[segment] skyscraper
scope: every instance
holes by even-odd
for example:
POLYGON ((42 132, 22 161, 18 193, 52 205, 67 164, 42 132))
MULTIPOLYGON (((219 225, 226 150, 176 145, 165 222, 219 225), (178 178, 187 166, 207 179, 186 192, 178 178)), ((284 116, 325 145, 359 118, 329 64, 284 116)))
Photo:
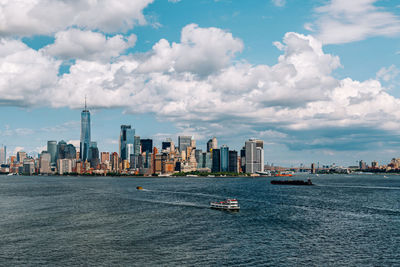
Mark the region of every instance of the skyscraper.
POLYGON ((245 169, 247 173, 253 173, 264 170, 264 158, 263 141, 261 140, 251 139, 245 142, 245 169))
POLYGON ((220 149, 213 149, 212 156, 212 172, 221 172, 221 156, 220 149))
POLYGON ((1 148, 0 146, 0 164, 6 164, 7 159, 6 146, 2 146, 1 148))
POLYGON ((86 105, 86 97, 85 100, 85 108, 81 113, 81 129, 80 148, 80 152, 81 160, 84 161, 88 160, 90 144, 91 136, 90 117, 90 113, 86 105))
POLYGON ((229 164, 228 171, 230 172, 237 173, 238 171, 238 152, 236 151, 229 151, 229 164))
POLYGON ((131 125, 121 125, 121 130, 120 134, 119 147, 120 157, 122 161, 124 160, 128 160, 130 159, 130 155, 133 154, 133 149, 127 153, 127 147, 128 145, 132 145, 132 149, 134 145, 135 129, 131 129, 131 125))
POLYGON ((182 153, 184 151, 186 152, 187 147, 189 147, 191 146, 191 142, 192 138, 191 136, 180 136, 178 137, 178 141, 179 151, 182 153))
POLYGON ((141 139, 140 141, 142 153, 146 152, 148 153, 152 153, 153 149, 153 140, 151 139, 141 139))
POLYGON ((55 141, 48 141, 47 144, 47 152, 50 153, 51 157, 51 164, 55 165, 56 163, 57 146, 57 142, 55 141))
POLYGON ((216 137, 214 137, 208 141, 207 144, 207 152, 213 151, 211 150, 213 149, 217 149, 218 145, 218 143, 216 137))
POLYGON ((228 147, 225 145, 223 145, 220 149, 220 155, 221 153, 220 160, 221 168, 221 172, 228 172, 229 164, 229 147, 228 147))

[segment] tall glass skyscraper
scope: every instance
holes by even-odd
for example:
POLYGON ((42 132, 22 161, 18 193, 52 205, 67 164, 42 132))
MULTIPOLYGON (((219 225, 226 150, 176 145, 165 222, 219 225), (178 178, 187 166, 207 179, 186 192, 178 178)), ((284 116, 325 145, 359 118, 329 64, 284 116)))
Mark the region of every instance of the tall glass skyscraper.
POLYGON ((57 141, 48 141, 47 144, 47 152, 50 153, 51 157, 50 163, 54 165, 56 164, 56 160, 57 146, 57 141))
POLYGON ((120 156, 121 160, 130 160, 130 155, 134 153, 133 149, 134 145, 135 131, 136 130, 131 128, 131 125, 121 125, 120 140, 119 144, 120 148, 120 156), (128 150, 127 151, 128 145, 132 145, 132 149, 128 150))
POLYGON ((228 147, 225 145, 223 145, 220 149, 221 156, 220 157, 221 172, 228 172, 229 164, 229 147, 228 147))
POLYGON ((80 157, 82 161, 84 161, 88 160, 90 144, 91 140, 91 136, 90 117, 90 113, 87 109, 86 104, 86 99, 85 102, 85 108, 81 113, 81 128, 80 149, 80 157))

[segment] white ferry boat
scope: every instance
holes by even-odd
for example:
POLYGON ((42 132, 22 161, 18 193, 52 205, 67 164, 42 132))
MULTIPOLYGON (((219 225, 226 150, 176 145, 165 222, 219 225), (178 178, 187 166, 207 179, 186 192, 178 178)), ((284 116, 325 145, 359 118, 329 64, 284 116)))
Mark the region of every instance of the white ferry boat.
POLYGON ((215 202, 211 202, 210 204, 210 208, 215 209, 219 209, 233 211, 239 211, 240 208, 237 200, 235 199, 228 199, 225 201, 215 202))

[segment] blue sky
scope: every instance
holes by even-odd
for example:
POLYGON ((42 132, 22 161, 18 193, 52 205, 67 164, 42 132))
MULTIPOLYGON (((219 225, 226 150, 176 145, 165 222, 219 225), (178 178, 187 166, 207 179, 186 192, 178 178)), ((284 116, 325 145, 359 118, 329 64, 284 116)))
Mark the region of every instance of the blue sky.
POLYGON ((64 140, 78 144, 80 112, 86 94, 92 115, 92 139, 97 141, 101 151, 117 151, 120 124, 131 124, 142 138, 154 138, 157 146, 166 136, 177 140, 177 134, 194 134, 200 148, 204 148, 208 139, 215 135, 221 143, 239 150, 247 138, 258 137, 265 141, 265 162, 289 166, 319 162, 323 164, 355 165, 358 160, 386 162, 399 155, 400 98, 400 9, 397 1, 353 0, 312 0, 308 1, 280 0, 219 0, 182 1, 154 0, 116 0, 65 2, 64 1, 6 1, 0 5, 0 107, 1 111, 0 142, 6 144, 9 152, 20 150, 39 153, 45 146, 47 140, 64 140))

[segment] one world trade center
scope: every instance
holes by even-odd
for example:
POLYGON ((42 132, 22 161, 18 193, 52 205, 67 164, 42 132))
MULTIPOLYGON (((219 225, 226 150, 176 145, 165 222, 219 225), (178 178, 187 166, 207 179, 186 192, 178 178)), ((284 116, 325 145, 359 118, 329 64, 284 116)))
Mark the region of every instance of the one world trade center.
POLYGON ((90 143, 91 139, 90 117, 90 113, 86 105, 86 97, 85 100, 85 108, 81 113, 81 127, 80 148, 80 157, 83 163, 87 160, 88 160, 90 143))

